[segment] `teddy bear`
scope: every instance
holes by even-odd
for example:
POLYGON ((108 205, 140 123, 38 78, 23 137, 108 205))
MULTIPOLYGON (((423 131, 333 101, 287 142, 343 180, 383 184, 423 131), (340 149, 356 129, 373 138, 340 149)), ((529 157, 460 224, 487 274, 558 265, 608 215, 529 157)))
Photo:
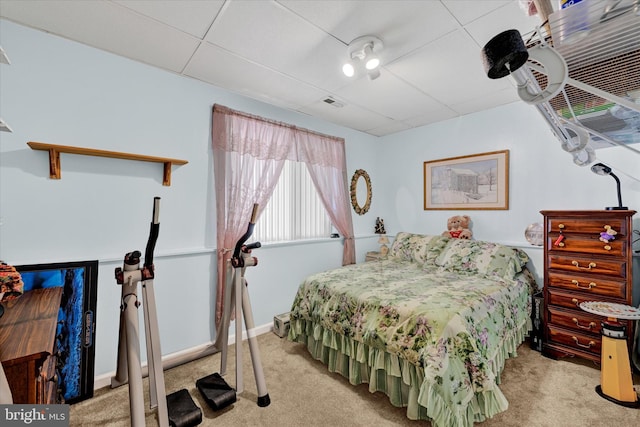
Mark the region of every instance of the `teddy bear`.
POLYGON ((617 235, 617 232, 608 225, 605 225, 604 227, 606 231, 600 233, 600 237, 599 240, 605 243, 609 243, 610 240, 614 240, 615 239, 615 235, 617 235))
POLYGON ((470 218, 468 215, 456 215, 448 218, 447 223, 447 228, 448 230, 442 233, 442 236, 463 239, 472 239, 472 233, 469 228, 470 218))

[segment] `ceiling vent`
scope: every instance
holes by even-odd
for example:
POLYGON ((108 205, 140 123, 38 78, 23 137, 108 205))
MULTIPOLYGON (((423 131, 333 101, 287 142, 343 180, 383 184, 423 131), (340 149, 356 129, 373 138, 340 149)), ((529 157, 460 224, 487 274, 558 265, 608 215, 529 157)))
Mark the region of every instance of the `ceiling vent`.
POLYGON ((327 97, 322 101, 337 108, 341 108, 344 107, 344 104, 336 100, 331 97, 327 97))

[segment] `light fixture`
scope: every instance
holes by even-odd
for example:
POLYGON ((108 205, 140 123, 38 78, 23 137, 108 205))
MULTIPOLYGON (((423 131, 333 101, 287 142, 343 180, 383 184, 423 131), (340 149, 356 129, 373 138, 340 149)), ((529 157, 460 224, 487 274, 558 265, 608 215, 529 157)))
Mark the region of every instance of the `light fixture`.
POLYGON ((561 92, 568 80, 568 67, 563 57, 548 44, 540 44, 528 50, 519 31, 513 29, 504 31, 491 39, 482 49, 482 59, 487 76, 491 79, 497 79, 510 75, 516 83, 519 97, 528 104, 539 104, 549 101, 561 92), (528 60, 539 64, 539 68, 546 77, 546 87, 541 88, 531 71, 525 65, 528 60))
POLYGON ((367 44, 363 50, 364 54, 365 64, 365 68, 368 70, 373 70, 379 67, 380 63, 380 59, 377 55, 373 53, 373 44, 367 44))
POLYGON ((622 201, 620 185, 620 181, 618 177, 613 173, 611 168, 602 163, 597 163, 592 166, 591 170, 598 175, 604 176, 609 175, 613 177, 616 182, 617 189, 618 205, 617 207, 606 207, 605 210, 627 210, 627 207, 622 206, 622 201))
POLYGON ((343 64, 342 71, 348 77, 354 77, 365 72, 370 80, 374 80, 380 76, 380 68, 381 62, 379 53, 383 47, 383 43, 379 38, 372 36, 363 36, 355 39, 348 45, 348 60, 343 64))
POLYGON ((356 74, 355 73, 354 61, 350 60, 350 61, 344 64, 342 69, 344 74, 348 77, 352 77, 356 74))

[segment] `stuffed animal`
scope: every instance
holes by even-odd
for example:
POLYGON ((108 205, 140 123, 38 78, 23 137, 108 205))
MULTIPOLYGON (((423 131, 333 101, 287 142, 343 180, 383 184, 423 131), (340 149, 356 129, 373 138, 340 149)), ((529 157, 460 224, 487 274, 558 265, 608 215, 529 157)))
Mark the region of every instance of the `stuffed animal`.
POLYGON ((608 225, 605 225, 604 227, 606 231, 600 233, 600 237, 599 240, 608 244, 610 240, 614 240, 615 239, 615 235, 617 235, 617 232, 608 225))
POLYGON ((472 239, 472 233, 469 228, 470 218, 468 215, 459 215, 451 217, 447 220, 447 231, 443 232, 442 235, 448 237, 464 239, 472 239))

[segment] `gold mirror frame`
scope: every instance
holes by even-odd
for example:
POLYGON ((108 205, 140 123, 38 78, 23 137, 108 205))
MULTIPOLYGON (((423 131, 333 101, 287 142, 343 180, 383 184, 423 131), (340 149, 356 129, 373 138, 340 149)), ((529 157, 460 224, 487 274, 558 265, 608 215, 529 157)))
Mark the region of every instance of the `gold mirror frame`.
POLYGON ((366 213, 370 209, 372 191, 371 190, 371 183, 370 178, 367 172, 363 169, 359 169, 355 171, 355 172, 351 180, 350 192, 351 200, 352 205, 355 211, 358 215, 362 215, 366 213), (358 182, 361 177, 365 180, 367 194, 366 199, 364 206, 360 206, 357 199, 357 186, 358 182))

